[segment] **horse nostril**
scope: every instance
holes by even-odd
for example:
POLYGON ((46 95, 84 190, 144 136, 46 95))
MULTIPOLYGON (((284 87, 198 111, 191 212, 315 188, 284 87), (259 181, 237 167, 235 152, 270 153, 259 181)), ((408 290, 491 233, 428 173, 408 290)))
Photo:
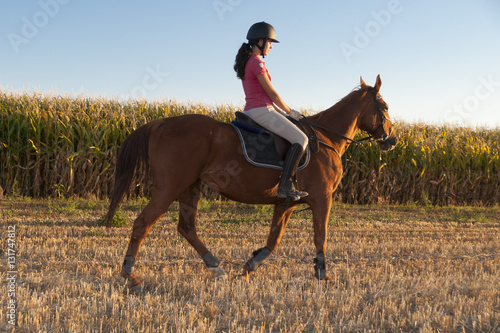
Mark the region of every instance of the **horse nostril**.
POLYGON ((397 138, 395 137, 389 137, 388 139, 379 142, 380 146, 380 148, 384 151, 388 151, 393 150, 396 146, 397 142, 397 138))
POLYGON ((394 135, 394 137, 390 137, 383 141, 384 142, 391 145, 396 145, 397 143, 397 139, 394 135))

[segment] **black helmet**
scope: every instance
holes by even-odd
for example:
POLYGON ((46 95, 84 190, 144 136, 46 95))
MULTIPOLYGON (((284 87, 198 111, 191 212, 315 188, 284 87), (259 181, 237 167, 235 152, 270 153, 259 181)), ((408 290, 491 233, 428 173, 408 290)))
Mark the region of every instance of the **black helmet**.
POLYGON ((268 39, 275 43, 279 43, 279 42, 276 38, 276 34, 275 30, 272 25, 269 24, 265 22, 260 22, 253 24, 250 28, 247 34, 247 39, 250 41, 262 39, 266 40, 268 39))

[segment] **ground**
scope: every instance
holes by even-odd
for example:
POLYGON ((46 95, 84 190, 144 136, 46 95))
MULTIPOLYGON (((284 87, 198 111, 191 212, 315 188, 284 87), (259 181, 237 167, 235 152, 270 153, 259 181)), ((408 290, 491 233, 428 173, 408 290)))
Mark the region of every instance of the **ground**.
POLYGON ((118 275, 131 231, 131 223, 147 202, 143 200, 127 201, 118 213, 117 226, 108 230, 99 223, 107 208, 107 202, 96 200, 62 199, 38 200, 22 198, 3 198, 0 202, 0 215, 2 230, 0 261, 7 269, 9 261, 15 260, 14 273, 2 268, 2 282, 13 277, 0 294, 0 329, 15 332, 6 318, 12 313, 18 325, 18 332, 266 332, 337 332, 341 331, 430 332, 500 332, 500 207, 483 208, 479 207, 365 206, 335 204, 330 218, 328 238, 327 269, 332 282, 317 281, 314 277, 313 266, 314 251, 310 211, 294 213, 279 247, 248 281, 237 278, 245 261, 249 259, 253 251, 265 245, 273 207, 236 204, 232 202, 203 200, 200 205, 199 234, 228 274, 226 279, 212 279, 197 254, 176 231, 177 207, 176 202, 151 231, 142 246, 136 268, 137 276, 143 281, 143 290, 134 294, 128 293, 118 275), (16 310, 7 307, 13 301, 16 310))

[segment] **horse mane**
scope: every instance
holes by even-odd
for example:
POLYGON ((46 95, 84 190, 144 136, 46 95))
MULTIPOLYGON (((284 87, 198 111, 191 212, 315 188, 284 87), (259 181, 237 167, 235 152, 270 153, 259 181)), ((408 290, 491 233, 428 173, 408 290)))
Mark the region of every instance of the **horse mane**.
POLYGON ((341 99, 331 107, 323 111, 321 111, 314 115, 310 116, 310 120, 318 120, 322 118, 326 114, 334 113, 340 110, 344 110, 349 109, 349 105, 353 103, 353 101, 358 100, 364 97, 364 96, 372 87, 368 86, 364 86, 358 85, 347 95, 341 99))

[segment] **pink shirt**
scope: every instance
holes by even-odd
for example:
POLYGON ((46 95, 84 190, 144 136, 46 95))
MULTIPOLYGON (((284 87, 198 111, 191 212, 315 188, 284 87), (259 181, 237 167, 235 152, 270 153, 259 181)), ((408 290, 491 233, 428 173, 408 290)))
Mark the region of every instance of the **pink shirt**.
POLYGON ((271 76, 265 66, 265 62, 261 58, 254 54, 252 54, 249 59, 246 65, 245 70, 245 78, 242 83, 246 98, 246 104, 244 110, 245 111, 255 108, 268 106, 272 106, 273 104, 271 100, 267 95, 257 79, 258 76, 266 73, 271 81, 271 76))

